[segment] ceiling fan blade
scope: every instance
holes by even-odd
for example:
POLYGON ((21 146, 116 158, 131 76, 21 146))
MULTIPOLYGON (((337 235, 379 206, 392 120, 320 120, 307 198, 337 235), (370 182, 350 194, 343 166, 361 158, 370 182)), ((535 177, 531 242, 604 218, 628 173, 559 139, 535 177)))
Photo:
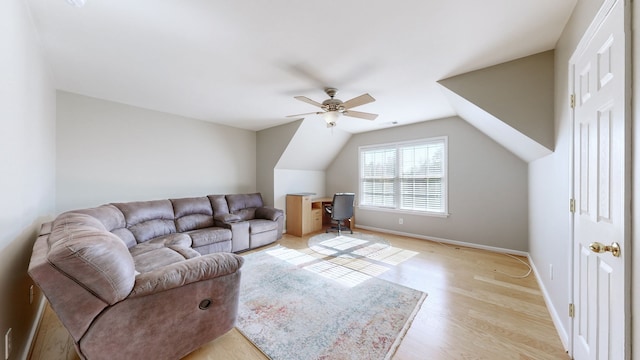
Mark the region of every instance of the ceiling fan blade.
POLYGON ((309 115, 313 115, 324 114, 324 112, 309 112, 311 113, 307 113, 291 115, 285 116, 288 117, 299 117, 309 115))
POLYGON ((375 100, 372 96, 367 93, 354 98, 349 100, 343 103, 342 105, 345 109, 349 109, 358 106, 370 103, 375 101, 375 100))
POLYGON ((322 108, 323 105, 322 104, 308 98, 304 96, 295 96, 294 98, 298 100, 302 101, 315 106, 322 108))
POLYGON ((345 110, 342 114, 346 116, 354 117, 369 120, 375 120, 378 116, 378 114, 375 114, 363 112, 349 110, 345 110))

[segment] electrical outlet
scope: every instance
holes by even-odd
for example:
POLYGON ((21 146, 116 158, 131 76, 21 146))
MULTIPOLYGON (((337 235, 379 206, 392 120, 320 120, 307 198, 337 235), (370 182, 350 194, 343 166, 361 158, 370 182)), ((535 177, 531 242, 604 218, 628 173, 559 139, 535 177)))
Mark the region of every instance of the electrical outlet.
POLYGON ((31 285, 29 289, 29 304, 31 304, 33 303, 34 295, 34 285, 31 285))
POLYGON ((9 328, 5 336, 5 360, 8 360, 12 350, 12 328, 9 328))
POLYGON ((549 274, 550 280, 553 280, 554 279, 553 268, 553 264, 550 264, 549 267, 549 274))
POLYGON ((398 220, 400 225, 404 224, 403 223, 403 218, 399 218, 399 220, 398 220))

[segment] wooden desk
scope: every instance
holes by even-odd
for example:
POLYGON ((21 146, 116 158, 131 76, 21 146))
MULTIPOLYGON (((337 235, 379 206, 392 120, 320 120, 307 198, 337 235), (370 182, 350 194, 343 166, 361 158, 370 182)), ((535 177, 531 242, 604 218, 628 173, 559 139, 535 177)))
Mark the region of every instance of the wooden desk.
MULTIPOLYGON (((323 226, 331 224, 331 218, 324 212, 324 205, 331 205, 333 198, 329 197, 313 198, 313 195, 307 194, 288 194, 286 198, 286 231, 288 235, 301 236, 322 230, 323 226)), ((354 226, 353 217, 351 220, 351 226, 354 226)))

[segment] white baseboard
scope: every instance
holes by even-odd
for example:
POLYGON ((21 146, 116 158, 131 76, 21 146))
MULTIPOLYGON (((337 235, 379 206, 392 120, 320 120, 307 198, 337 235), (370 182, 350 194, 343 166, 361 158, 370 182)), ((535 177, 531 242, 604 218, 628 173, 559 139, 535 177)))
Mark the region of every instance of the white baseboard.
MULTIPOLYGON (((541 280, 541 276, 536 267, 535 264, 529 255, 527 257, 535 275, 538 285, 541 289, 546 306, 550 313, 553 322, 565 350, 569 352, 569 337, 568 333, 564 327, 562 323, 561 318, 557 310, 553 305, 550 300, 548 293, 544 284, 541 280)), ((569 311, 568 307, 565 311, 569 311)))
POLYGON ((443 243, 471 248, 486 250, 494 252, 509 254, 528 257, 528 252, 510 249, 496 247, 472 243, 464 242, 453 240, 435 237, 403 232, 367 226, 356 225, 355 228, 361 228, 367 230, 404 236, 443 243))
POLYGON ((35 344, 35 340, 42 320, 46 303, 46 298, 41 295, 35 320, 31 327, 27 341, 25 350, 23 352, 22 360, 26 360, 31 357, 31 353, 35 344))

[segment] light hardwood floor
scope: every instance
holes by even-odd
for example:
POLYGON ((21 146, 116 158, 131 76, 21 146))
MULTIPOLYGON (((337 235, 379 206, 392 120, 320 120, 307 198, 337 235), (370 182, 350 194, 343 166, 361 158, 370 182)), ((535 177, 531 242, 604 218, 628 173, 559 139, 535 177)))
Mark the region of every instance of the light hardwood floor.
MULTIPOLYGON (((383 279, 426 292, 428 296, 395 354, 394 359, 568 359, 546 307, 533 272, 526 277, 522 277, 530 270, 522 262, 503 254, 387 234, 379 234, 389 241, 393 247, 418 252, 414 256, 396 265, 379 263, 390 269, 378 277, 383 279)), ((35 360, 78 360, 69 336, 53 312, 47 307, 39 328, 30 359, 35 360)), ((237 331, 233 330, 189 355, 184 359, 193 360, 217 359, 234 360, 268 359, 237 331)), ((309 236, 299 237, 286 235, 278 243, 289 248, 306 249, 309 236)), ((371 233, 357 228, 358 232, 371 233)), ((518 258, 526 262, 526 258, 518 258)))

